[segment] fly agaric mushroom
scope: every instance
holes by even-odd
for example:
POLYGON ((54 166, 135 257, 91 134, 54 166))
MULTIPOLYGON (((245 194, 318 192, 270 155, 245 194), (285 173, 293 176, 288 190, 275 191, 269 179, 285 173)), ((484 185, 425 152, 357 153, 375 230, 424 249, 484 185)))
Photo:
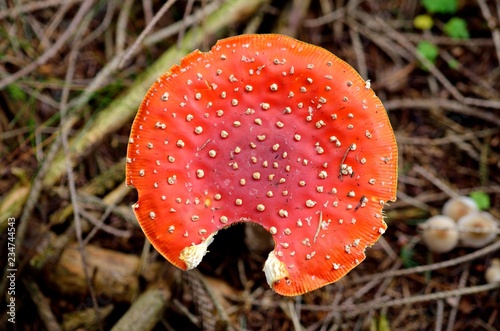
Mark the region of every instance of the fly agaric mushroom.
POLYGON ((149 90, 141 105, 132 127, 127 156, 126 182, 138 190, 139 198, 133 209, 144 232, 155 248, 169 261, 181 269, 195 268, 200 262, 218 231, 238 222, 255 222, 271 233, 275 246, 264 266, 267 283, 281 295, 299 295, 338 280, 365 259, 365 248, 372 245, 387 228, 382 215, 382 207, 387 200, 395 200, 397 180, 397 148, 394 135, 385 109, 370 87, 352 67, 326 50, 282 35, 244 35, 221 40, 208 52, 193 51, 158 79, 149 90))
POLYGON ((428 219, 425 223, 421 224, 421 229, 423 230, 422 237, 425 244, 431 252, 440 253, 445 253, 450 251, 457 246, 459 239, 459 232, 456 224, 454 220, 448 216, 442 215, 437 215, 428 219))

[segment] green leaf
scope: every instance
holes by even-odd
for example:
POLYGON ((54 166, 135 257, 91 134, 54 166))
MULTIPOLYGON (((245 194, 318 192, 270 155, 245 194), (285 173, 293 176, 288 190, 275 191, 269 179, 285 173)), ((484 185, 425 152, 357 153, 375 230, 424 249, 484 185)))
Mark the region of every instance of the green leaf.
POLYGON ((452 14, 456 13, 458 5, 458 1, 456 0, 422 0, 422 4, 429 13, 452 14))
POLYGON ((470 193, 470 197, 475 201, 477 205, 480 210, 486 210, 490 208, 491 207, 491 203, 490 198, 488 194, 482 191, 475 191, 470 193))
POLYGON ((14 101, 19 101, 23 102, 27 100, 27 95, 19 86, 14 84, 11 84, 6 87, 6 91, 11 99, 14 101))
MULTIPOLYGON (((417 46, 417 51, 431 62, 434 64, 439 53, 439 49, 433 44, 427 41, 421 41, 417 46)), ((429 70, 424 66, 422 67, 426 70, 429 70)))
POLYGON ((456 39, 469 39, 470 37, 469 32, 467 28, 467 22, 463 19, 456 17, 452 17, 444 26, 444 32, 450 37, 456 39))
POLYGON ((419 15, 414 18, 413 23, 414 27, 421 30, 429 30, 433 27, 434 23, 432 18, 430 15, 424 14, 423 15, 419 15))

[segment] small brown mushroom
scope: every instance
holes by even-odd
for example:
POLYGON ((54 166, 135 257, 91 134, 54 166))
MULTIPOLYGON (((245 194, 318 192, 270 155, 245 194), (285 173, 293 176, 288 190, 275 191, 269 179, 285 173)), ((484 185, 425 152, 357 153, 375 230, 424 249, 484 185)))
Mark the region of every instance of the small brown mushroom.
POLYGON ((446 202, 443 206, 442 210, 442 214, 450 217, 456 221, 462 217, 472 212, 475 212, 479 210, 477 204, 472 198, 464 196, 452 198, 446 202))
POLYGON ((491 242, 496 238, 498 231, 498 227, 497 223, 489 213, 485 212, 472 212, 460 218, 457 223, 460 233, 460 238, 461 242, 464 246, 477 248, 482 247, 491 242))
POLYGON ((499 258, 495 258, 491 260, 491 264, 487 269, 485 273, 485 278, 488 284, 489 283, 500 283, 500 260, 499 258))
POLYGON ((450 251, 457 246, 459 239, 459 233, 455 221, 447 216, 441 215, 437 215, 428 219, 425 223, 421 224, 421 229, 423 230, 422 237, 424 242, 430 251, 437 253, 445 253, 450 251))

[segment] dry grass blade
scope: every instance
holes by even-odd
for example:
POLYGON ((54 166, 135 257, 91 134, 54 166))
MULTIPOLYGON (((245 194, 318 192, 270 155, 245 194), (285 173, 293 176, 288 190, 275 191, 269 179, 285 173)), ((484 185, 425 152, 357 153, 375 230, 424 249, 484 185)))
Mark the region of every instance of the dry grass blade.
POLYGON ((393 300, 385 302, 360 304, 354 309, 351 307, 347 307, 339 310, 346 311, 346 315, 351 316, 355 316, 365 312, 371 309, 380 309, 390 307, 398 307, 412 304, 445 299, 457 296, 461 296, 484 292, 492 291, 500 288, 500 284, 486 284, 453 290, 421 295, 414 296, 407 298, 393 300))
MULTIPOLYGON (((70 199, 74 212, 75 231, 84 272, 85 278, 87 283, 95 313, 96 322, 100 330, 103 330, 101 322, 101 318, 100 314, 94 286, 91 280, 91 275, 89 270, 83 237, 82 226, 80 216, 80 209, 77 197, 76 184, 75 177, 69 157, 69 150, 68 133, 64 128, 61 132, 61 141, 65 157, 64 160, 68 182, 68 186, 70 194, 70 199)), ((76 63, 81 45, 80 41, 87 24, 91 22, 88 18, 85 23, 79 26, 76 33, 77 41, 73 46, 69 55, 69 67, 65 79, 66 84, 63 90, 60 113, 61 119, 61 128, 65 127, 67 117, 66 106, 69 96, 69 86, 74 77, 76 63)))
POLYGON ((465 115, 485 120, 495 125, 500 126, 500 116, 493 112, 466 106, 459 102, 443 99, 394 99, 385 103, 386 109, 390 110, 413 109, 431 109, 437 106, 449 111, 456 112, 465 115))
POLYGON ((137 38, 132 46, 126 51, 118 65, 119 69, 123 67, 124 65, 130 58, 138 49, 139 45, 155 25, 169 9, 175 2, 177 0, 170 0, 166 2, 151 20, 148 20, 148 24, 141 34, 137 38))
POLYGON ((500 241, 497 241, 481 249, 469 254, 465 255, 447 261, 439 262, 434 264, 419 266, 415 267, 406 269, 395 270, 378 274, 370 275, 359 278, 355 280, 356 283, 369 281, 375 279, 381 279, 391 277, 397 277, 405 275, 408 275, 446 268, 468 262, 496 251, 500 250, 500 241))
POLYGON ((225 2, 222 0, 215 0, 186 17, 181 21, 176 22, 157 31, 153 32, 148 36, 145 37, 144 41, 144 45, 149 47, 156 43, 160 42, 170 37, 180 33, 184 29, 198 24, 215 11, 225 2))
POLYGON ((10 9, 4 9, 0 11, 0 20, 8 17, 14 18, 19 15, 24 14, 51 7, 59 6, 63 4, 70 4, 74 3, 83 2, 83 0, 47 0, 43 1, 29 2, 24 4, 20 4, 10 9))
POLYGON ((308 305, 303 305, 302 310, 321 311, 325 311, 329 312, 333 315, 343 314, 352 317, 365 313, 370 310, 374 309, 378 310, 383 308, 394 307, 399 307, 418 303, 441 300, 458 296, 463 296, 483 292, 493 291, 500 288, 500 284, 494 284, 486 284, 475 286, 446 291, 442 291, 430 294, 416 295, 405 298, 386 301, 377 301, 367 302, 353 306, 351 305, 342 305, 335 307, 330 306, 308 305))
MULTIPOLYGON (((495 18, 492 13, 488 5, 485 0, 478 0, 478 4, 485 19, 486 19, 488 26, 491 30, 492 35, 495 46, 497 59, 500 65, 500 29, 496 23, 495 22, 495 18)), ((497 17, 500 16, 500 11, 498 14, 497 12, 497 17)), ((497 7, 498 9, 498 4, 497 7)))
POLYGON ((15 73, 1 79, 0 82, 0 90, 4 89, 7 85, 11 84, 22 77, 27 75, 33 71, 38 67, 46 63, 51 58, 55 56, 60 49, 74 34, 76 30, 79 26, 82 20, 87 13, 91 8, 95 0, 85 0, 79 9, 77 13, 71 23, 63 34, 59 37, 54 45, 43 54, 34 61, 20 70, 15 73))
POLYGON ((127 312, 111 329, 113 331, 127 331, 142 330, 147 331, 153 329, 158 321, 162 318, 163 313, 170 297, 170 293, 160 289, 151 289, 140 295, 134 302, 127 312))

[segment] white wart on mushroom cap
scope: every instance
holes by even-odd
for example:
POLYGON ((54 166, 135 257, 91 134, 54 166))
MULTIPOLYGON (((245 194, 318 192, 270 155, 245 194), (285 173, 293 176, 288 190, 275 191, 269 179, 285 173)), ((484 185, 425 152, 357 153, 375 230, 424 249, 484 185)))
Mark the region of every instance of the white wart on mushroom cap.
POLYGON ((273 235, 275 246, 265 265, 267 280, 276 292, 285 295, 298 295, 338 280, 365 258, 365 248, 372 245, 386 229, 381 212, 385 201, 395 200, 397 179, 397 148, 394 135, 384 107, 366 82, 346 63, 324 49, 281 35, 244 35, 219 41, 207 54, 195 50, 153 84, 142 103, 132 128, 127 161, 127 184, 138 189, 139 199, 134 206, 135 213, 146 235, 158 251, 173 264, 183 269, 196 268, 216 232, 236 222, 256 222, 273 235))

